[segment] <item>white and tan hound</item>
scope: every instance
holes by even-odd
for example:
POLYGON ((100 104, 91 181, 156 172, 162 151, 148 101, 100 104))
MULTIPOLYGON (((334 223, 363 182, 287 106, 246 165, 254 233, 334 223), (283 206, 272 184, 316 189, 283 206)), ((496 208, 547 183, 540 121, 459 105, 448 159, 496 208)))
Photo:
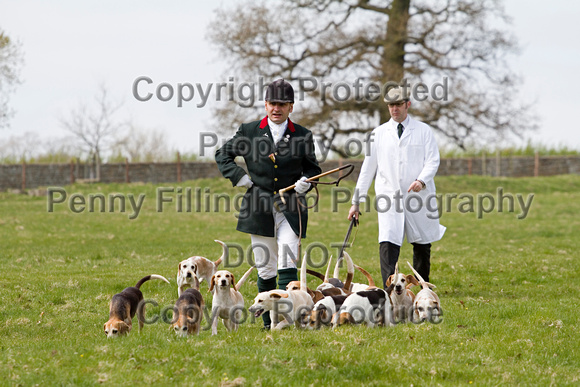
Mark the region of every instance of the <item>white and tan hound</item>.
POLYGON ((242 294, 238 291, 247 279, 254 268, 252 266, 242 277, 236 285, 234 276, 231 272, 224 270, 217 271, 211 279, 209 290, 213 292, 212 309, 212 336, 217 334, 218 317, 222 319, 224 326, 230 331, 236 331, 243 316, 244 300, 242 294))
POLYGON ((228 251, 227 245, 223 242, 218 240, 214 240, 222 246, 222 256, 214 262, 204 257, 198 256, 192 256, 180 262, 178 266, 177 278, 178 296, 180 296, 185 288, 190 287, 199 289, 199 283, 205 280, 209 284, 218 267, 227 255, 228 251))

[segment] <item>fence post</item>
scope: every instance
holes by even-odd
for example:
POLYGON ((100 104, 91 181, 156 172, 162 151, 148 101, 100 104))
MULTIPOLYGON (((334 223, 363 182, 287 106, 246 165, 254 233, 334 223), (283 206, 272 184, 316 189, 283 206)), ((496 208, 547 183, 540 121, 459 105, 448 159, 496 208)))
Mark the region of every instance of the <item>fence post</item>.
POLYGON ((125 181, 126 183, 130 183, 129 172, 129 164, 127 156, 125 159, 125 181))
POLYGON ((25 191, 26 189, 26 163, 24 159, 22 162, 22 170, 21 187, 22 191, 25 191))
POLYGON ((181 167, 181 163, 180 154, 181 153, 177 152, 177 181, 181 183, 182 182, 181 167))
POLYGON ((501 175, 501 155, 500 150, 497 150, 496 153, 496 174, 495 172, 496 177, 502 176, 501 175))
POLYGON ((70 183, 71 185, 75 183, 75 176, 74 172, 75 170, 75 166, 74 159, 71 159, 70 162, 70 183))
POLYGON ((486 176, 487 175, 486 170, 486 153, 484 152, 482 152, 482 176, 486 176))
POLYGON ((540 163, 539 155, 539 151, 535 151, 534 162, 534 177, 538 177, 539 175, 539 161, 540 163))
POLYGON ((471 176, 472 174, 473 159, 471 158, 469 158, 468 161, 468 175, 471 176))

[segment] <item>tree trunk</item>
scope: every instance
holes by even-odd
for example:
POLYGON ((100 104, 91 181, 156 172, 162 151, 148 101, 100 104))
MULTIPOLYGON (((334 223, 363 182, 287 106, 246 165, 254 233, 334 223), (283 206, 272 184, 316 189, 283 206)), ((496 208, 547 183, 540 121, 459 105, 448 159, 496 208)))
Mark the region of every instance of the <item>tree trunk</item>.
MULTIPOLYGON (((404 66, 405 44, 407 40, 407 28, 409 17, 410 0, 393 0, 386 28, 387 31, 383 49, 382 71, 383 75, 382 84, 384 85, 388 82, 395 82, 399 83, 404 77, 404 66)), ((384 123, 390 119, 388 107, 381 99, 379 107, 380 117, 380 123, 384 123)))

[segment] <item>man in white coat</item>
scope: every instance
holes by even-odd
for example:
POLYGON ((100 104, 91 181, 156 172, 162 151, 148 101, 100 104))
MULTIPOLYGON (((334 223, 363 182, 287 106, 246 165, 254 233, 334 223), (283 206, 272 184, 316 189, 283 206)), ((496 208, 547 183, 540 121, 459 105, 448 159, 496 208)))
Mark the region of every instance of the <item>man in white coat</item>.
POLYGON ((413 265, 424 280, 429 282, 431 243, 441 239, 446 229, 439 222, 434 178, 440 161, 439 151, 432 130, 427 124, 414 120, 407 113, 411 103, 406 89, 401 87, 390 88, 384 100, 388 105, 391 117, 389 121, 374 129, 369 138, 371 142, 370 150, 366 155, 359 175, 348 218, 358 218, 360 211, 359 204, 367 201, 367 191, 375 178, 376 206, 379 222, 380 263, 383 286, 390 275, 394 273, 404 238, 413 245, 413 265))

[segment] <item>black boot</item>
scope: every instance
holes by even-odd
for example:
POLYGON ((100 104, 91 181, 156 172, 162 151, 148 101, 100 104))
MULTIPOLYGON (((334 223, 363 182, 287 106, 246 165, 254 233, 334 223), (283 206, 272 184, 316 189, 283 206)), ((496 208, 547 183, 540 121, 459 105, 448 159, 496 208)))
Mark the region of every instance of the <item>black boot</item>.
MULTIPOLYGON (((259 292, 263 292, 272 290, 276 289, 276 276, 265 280, 258 276, 257 282, 258 290, 259 292)), ((264 328, 269 331, 271 324, 270 312, 266 312, 262 314, 264 328)))
POLYGON ((388 279, 395 271, 395 266, 398 261, 400 252, 400 246, 397 245, 390 242, 380 242, 380 263, 382 279, 382 285, 386 290, 386 283, 388 279))

